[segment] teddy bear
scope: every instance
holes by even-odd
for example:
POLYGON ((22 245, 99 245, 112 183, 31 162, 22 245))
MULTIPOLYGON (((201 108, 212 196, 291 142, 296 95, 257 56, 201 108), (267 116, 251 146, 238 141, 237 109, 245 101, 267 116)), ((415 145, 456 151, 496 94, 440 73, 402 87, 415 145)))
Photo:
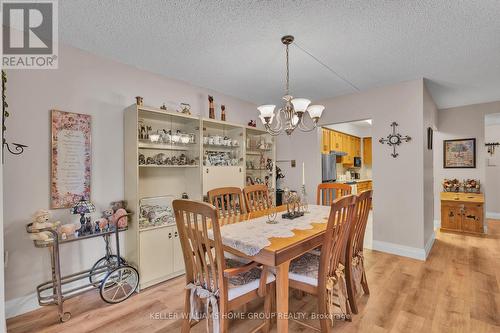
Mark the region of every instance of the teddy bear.
POLYGON ((97 222, 99 229, 102 232, 107 230, 109 226, 113 224, 113 218, 112 220, 113 214, 113 209, 111 208, 109 209, 107 209, 102 212, 102 216, 97 222))
MULTIPOLYGON (((32 216, 32 223, 31 230, 34 231, 49 228, 55 230, 60 223, 59 221, 53 222, 49 222, 50 214, 48 210, 38 209, 32 216)), ((53 234, 48 231, 42 231, 44 232, 32 233, 30 236, 31 240, 46 241, 44 242, 53 241, 53 234)))
POLYGON ((67 223, 69 224, 64 224, 59 226, 58 230, 57 230, 62 239, 66 239, 70 236, 75 234, 77 230, 78 230, 81 228, 81 224, 71 223, 67 223))
POLYGON ((114 225, 118 224, 118 228, 123 228, 127 227, 128 223, 128 217, 121 218, 122 216, 127 215, 126 206, 127 208, 127 202, 123 200, 119 201, 111 202, 111 208, 113 212, 112 218, 112 222, 114 225))

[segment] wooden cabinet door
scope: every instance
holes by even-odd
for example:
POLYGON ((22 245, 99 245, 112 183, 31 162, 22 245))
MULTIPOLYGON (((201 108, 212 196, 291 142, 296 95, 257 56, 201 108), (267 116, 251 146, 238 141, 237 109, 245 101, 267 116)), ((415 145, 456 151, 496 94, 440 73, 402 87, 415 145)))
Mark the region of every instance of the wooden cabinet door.
POLYGON ((479 204, 464 204, 464 210, 462 216, 462 230, 467 232, 478 233, 483 233, 483 206, 479 204))
POLYGON ((357 137, 355 137, 355 152, 354 156, 357 157, 361 157, 361 139, 357 137))
POLYGON ((461 205, 442 203, 441 212, 441 227, 445 229, 454 230, 460 231, 462 228, 461 224, 462 216, 462 210, 461 205))
POLYGON ((329 151, 335 150, 335 132, 330 130, 329 133, 329 151))
POLYGON ((324 155, 325 154, 329 153, 330 143, 330 135, 329 133, 330 131, 324 128, 322 128, 322 144, 321 151, 324 155))
POLYGON ((367 137, 363 138, 363 163, 367 165, 371 165, 372 163, 372 138, 370 137, 367 137))
POLYGON ((173 272, 173 258, 172 254, 173 250, 172 243, 173 233, 171 227, 164 227, 145 231, 141 231, 139 235, 140 239, 140 266, 141 288, 144 288, 162 281, 168 279, 169 275, 173 272))

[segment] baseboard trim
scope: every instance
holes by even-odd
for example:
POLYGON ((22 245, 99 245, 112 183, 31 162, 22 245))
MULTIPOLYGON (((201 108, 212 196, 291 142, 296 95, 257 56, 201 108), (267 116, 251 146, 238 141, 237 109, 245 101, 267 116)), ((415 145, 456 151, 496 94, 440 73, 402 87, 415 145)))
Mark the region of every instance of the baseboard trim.
POLYGON ((489 219, 500 219, 500 213, 492 212, 486 212, 486 218, 489 219))
POLYGON ((5 302, 5 315, 7 319, 38 309, 40 306, 38 303, 37 294, 35 293, 29 295, 9 300, 5 302))
POLYGON ((436 233, 432 232, 431 236, 430 236, 425 245, 425 258, 426 260, 431 251, 435 241, 435 234, 436 233))
POLYGON ((381 241, 373 240, 373 249, 379 251, 401 256, 407 257, 420 260, 425 261, 426 257, 426 249, 422 248, 418 248, 406 246, 398 244, 381 241))

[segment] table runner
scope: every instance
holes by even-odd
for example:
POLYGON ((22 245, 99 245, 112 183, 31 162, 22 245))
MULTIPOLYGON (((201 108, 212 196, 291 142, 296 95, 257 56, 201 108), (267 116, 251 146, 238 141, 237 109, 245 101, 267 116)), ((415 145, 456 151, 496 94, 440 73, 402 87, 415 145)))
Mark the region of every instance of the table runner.
POLYGON ((269 238, 275 237, 282 238, 294 237, 293 230, 303 230, 312 229, 312 223, 327 223, 330 210, 330 206, 309 205, 310 212, 301 217, 292 220, 281 218, 282 212, 278 212, 275 225, 267 223, 267 215, 261 217, 238 223, 224 225, 220 229, 223 244, 233 248, 249 256, 254 256, 264 248, 271 244, 269 238))

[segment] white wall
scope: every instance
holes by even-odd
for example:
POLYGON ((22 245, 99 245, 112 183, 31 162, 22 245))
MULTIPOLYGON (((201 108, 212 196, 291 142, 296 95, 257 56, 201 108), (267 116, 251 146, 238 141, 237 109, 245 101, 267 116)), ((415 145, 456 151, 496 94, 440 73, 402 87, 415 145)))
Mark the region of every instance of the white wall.
MULTIPOLYGON (((342 96, 328 100, 317 102, 326 106, 320 124, 324 125, 366 119, 373 119, 372 130, 373 142, 373 167, 374 205, 373 217, 374 231, 374 248, 421 259, 425 258, 424 222, 424 163, 423 150, 425 146, 423 116, 423 80, 419 79, 363 92, 342 96), (398 121, 400 134, 412 136, 411 143, 403 143, 398 149, 400 156, 395 159, 390 156, 391 149, 386 145, 378 144, 378 138, 385 137, 391 131, 390 122, 398 121)), ((306 164, 306 184, 310 199, 314 201, 317 184, 321 182, 321 170, 319 149, 321 137, 318 131, 315 136, 309 133, 295 133, 290 137, 281 136, 278 140, 278 159, 296 159, 299 167, 304 160, 306 164)), ((288 170, 287 175, 289 184, 300 184, 301 167, 288 170)))
MULTIPOLYGON (((486 206, 487 215, 492 218, 500 219, 500 147, 496 146, 494 155, 487 154, 487 160, 485 174, 485 181, 487 185, 486 195, 487 199, 485 204, 486 206)), ((485 129, 485 142, 500 142, 500 113, 491 115, 496 117, 496 121, 487 121, 485 129)))
POLYGON ((488 154, 484 145, 485 129, 485 115, 496 113, 500 113, 500 101, 496 102, 486 103, 439 110, 438 115, 438 130, 434 135, 434 177, 435 181, 434 190, 434 205, 436 225, 439 225, 440 217, 440 210, 439 193, 441 192, 443 179, 448 178, 456 178, 460 180, 472 178, 481 180, 482 191, 486 191, 486 199, 487 205, 489 205, 488 190, 489 186, 500 186, 498 185, 486 183, 485 171, 486 159, 488 154), (460 139, 463 138, 476 138, 476 169, 443 169, 443 140, 450 139, 460 139))
MULTIPOLYGON (((7 309, 7 315, 12 316, 32 309, 36 302, 33 297, 35 286, 50 279, 48 251, 34 248, 25 231, 25 224, 29 222, 30 216, 36 209, 49 207, 50 144, 49 109, 55 109, 92 115, 92 198, 99 212, 107 207, 110 202, 124 197, 123 148, 123 109, 134 103, 137 95, 144 96, 145 105, 158 106, 167 101, 189 102, 194 113, 208 114, 207 94, 213 95, 217 104, 226 104, 227 121, 245 124, 251 119, 257 119, 256 105, 179 81, 173 80, 90 54, 74 48, 60 46, 59 70, 26 70, 8 71, 7 97, 12 115, 9 119, 7 136, 10 140, 30 146, 21 157, 6 156, 4 171, 5 207, 4 218, 5 248, 10 254, 9 265, 5 272, 7 309)), ((62 272, 66 273, 87 268, 103 254, 103 242, 100 238, 66 245, 62 248, 62 272)), ((67 209, 52 211, 55 218, 66 222, 74 218, 67 209)))
POLYGON ((424 138, 423 154, 424 158, 424 175, 423 173, 424 181, 423 185, 424 187, 424 236, 425 244, 428 251, 434 239, 434 184, 433 161, 433 150, 429 150, 427 146, 427 130, 429 127, 436 131, 437 121, 437 108, 425 85, 424 84, 423 97, 423 109, 424 113, 423 116, 424 126, 422 127, 424 138))

